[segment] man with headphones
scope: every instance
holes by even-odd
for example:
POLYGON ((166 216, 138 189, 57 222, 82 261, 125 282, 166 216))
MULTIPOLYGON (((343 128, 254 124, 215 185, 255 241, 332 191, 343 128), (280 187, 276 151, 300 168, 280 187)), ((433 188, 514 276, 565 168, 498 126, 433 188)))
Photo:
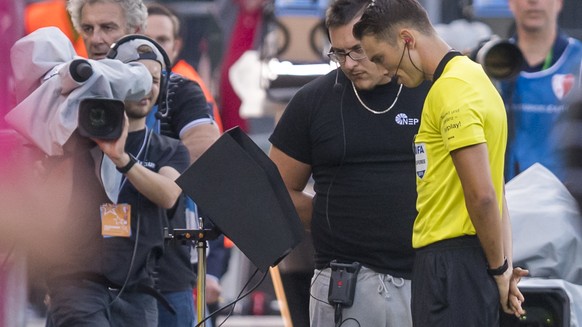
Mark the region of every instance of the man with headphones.
POLYGON ((392 81, 386 70, 378 68, 368 59, 359 42, 352 35, 352 27, 368 4, 368 0, 336 0, 331 3, 326 15, 326 24, 331 42, 330 59, 338 64, 338 69, 309 83, 298 91, 287 106, 270 139, 271 144, 270 157, 278 167, 296 208, 306 228, 311 230, 315 252, 315 271, 311 283, 310 316, 311 327, 339 326, 343 321, 353 320, 348 324, 363 326, 411 326, 410 291, 413 256, 411 238, 415 209, 414 158, 411 147, 414 135, 418 129, 422 105, 428 89, 428 85, 412 90, 392 81), (315 195, 308 193, 305 188, 311 176, 314 181, 315 195), (352 292, 342 293, 351 284, 355 284, 352 292), (353 276, 347 280, 334 279, 338 276, 353 276))
MULTIPOLYGON (((194 316, 188 308, 192 307, 192 296, 193 290, 192 279, 185 269, 197 271, 197 257, 196 252, 189 262, 184 262, 185 258, 181 250, 176 251, 168 250, 159 265, 159 288, 163 295, 172 303, 179 314, 173 315, 162 306, 159 307, 159 327, 189 327, 194 316), (190 261, 194 262, 194 267, 190 266, 190 261)), ((209 89, 205 86, 203 81, 194 68, 190 66, 183 60, 179 60, 180 53, 183 41, 181 37, 181 22, 178 16, 166 6, 156 2, 151 2, 146 5, 148 9, 147 26, 145 34, 156 41, 165 49, 172 64, 172 72, 198 83, 203 91, 208 102, 213 108, 214 120, 222 133, 222 125, 216 103, 209 89)), ((223 234, 208 242, 207 272, 206 277, 205 297, 208 307, 208 311, 213 312, 219 308, 219 299, 221 291, 220 279, 227 269, 230 253, 230 248, 225 247, 225 239, 223 234)), ((180 220, 175 218, 170 221, 170 228, 187 228, 186 224, 180 224, 180 220)), ((167 247, 184 247, 180 242, 170 241, 167 247)), ((211 323, 215 325, 217 316, 213 316, 211 323)))
MULTIPOLYGON (((209 105, 200 86, 195 82, 184 78, 178 74, 170 73, 171 65, 166 57, 166 81, 162 91, 162 98, 160 102, 154 119, 148 118, 148 125, 158 132, 176 139, 180 139, 189 150, 190 162, 195 161, 219 136, 219 129, 212 116, 212 109, 209 105)), ((93 59, 104 58, 112 44, 125 35, 137 33, 145 33, 146 29, 147 9, 142 0, 69 0, 67 8, 71 16, 74 27, 84 40, 89 57, 93 59)), ((188 278, 193 285, 196 277, 190 266, 188 250, 183 247, 170 247, 164 248, 173 257, 175 266, 168 269, 181 272, 181 281, 188 278)), ((183 292, 183 298, 175 307, 179 312, 175 315, 165 315, 165 316, 191 322, 195 321, 192 293, 183 292)), ((172 218, 175 228, 182 226, 175 222, 185 223, 185 218, 180 209, 175 209, 172 218)), ((162 307, 161 311, 165 312, 166 308, 162 307)))
POLYGON ((99 175, 109 200, 93 211, 100 213, 100 220, 84 223, 90 237, 78 247, 95 263, 88 266, 82 266, 77 262, 69 262, 68 273, 53 276, 48 281, 50 301, 47 326, 81 325, 86 326, 157 326, 157 300, 165 301, 154 288, 154 268, 163 251, 166 211, 174 207, 183 192, 174 181, 189 164, 188 150, 180 141, 153 132, 146 127, 146 118, 158 100, 163 82, 164 56, 155 42, 141 35, 123 37, 110 51, 107 57, 127 63, 138 62, 144 65, 151 74, 153 82, 151 92, 142 99, 135 101, 125 100, 125 122, 121 136, 113 140, 91 138, 97 145, 92 152, 98 166, 99 175))

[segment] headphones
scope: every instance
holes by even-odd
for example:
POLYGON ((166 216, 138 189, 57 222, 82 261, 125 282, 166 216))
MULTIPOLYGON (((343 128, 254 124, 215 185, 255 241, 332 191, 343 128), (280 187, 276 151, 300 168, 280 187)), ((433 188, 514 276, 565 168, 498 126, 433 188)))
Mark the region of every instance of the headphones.
POLYGON ((167 107, 168 87, 172 64, 165 50, 154 40, 144 35, 138 34, 130 34, 132 35, 127 35, 121 38, 111 45, 110 49, 105 58, 115 59, 119 46, 133 40, 146 40, 155 46, 162 56, 165 68, 162 71, 162 75, 160 81, 160 90, 157 101, 158 108, 158 112, 154 115, 159 119, 166 116, 169 108, 167 107))

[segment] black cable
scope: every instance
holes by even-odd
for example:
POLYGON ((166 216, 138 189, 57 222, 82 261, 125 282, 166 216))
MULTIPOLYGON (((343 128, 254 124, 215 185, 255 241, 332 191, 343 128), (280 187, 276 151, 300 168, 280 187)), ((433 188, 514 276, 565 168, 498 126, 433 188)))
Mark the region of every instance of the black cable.
POLYGON ((136 234, 135 242, 130 263, 129 269, 123 284, 115 298, 108 304, 106 308, 109 309, 114 302, 119 299, 121 295, 127 286, 128 283, 131 276, 131 272, 133 268, 135 261, 139 240, 140 225, 141 217, 139 208, 140 208, 141 197, 138 191, 137 211, 136 234))
POLYGON ((259 286, 260 286, 265 279, 268 273, 264 273, 259 282, 254 286, 250 290, 243 294, 244 291, 250 283, 259 270, 256 268, 247 281, 235 299, 229 303, 211 313, 196 325, 194 327, 199 327, 203 323, 228 307, 231 307, 230 311, 224 319, 217 327, 221 327, 234 312, 234 307, 238 302, 251 293, 259 286))
MULTIPOLYGON (((81 316, 81 318, 85 318, 93 315, 101 311, 110 309, 114 302, 118 300, 126 288, 128 283, 131 276, 131 272, 133 268, 138 249, 141 221, 141 215, 140 211, 141 203, 141 194, 138 190, 137 194, 137 198, 136 215, 137 220, 136 225, 136 235, 129 268, 124 281, 117 295, 106 306, 88 314, 81 316)), ((145 146, 146 151, 144 155, 144 161, 147 160, 149 152, 149 144, 151 136, 151 131, 148 135, 148 131, 146 127, 146 135, 143 137, 147 138, 147 142, 145 146)))
POLYGON ((411 55, 408 47, 408 43, 405 44, 405 49, 404 49, 398 65, 398 67, 396 71, 398 71, 399 66, 400 68, 400 64, 402 61, 402 59, 406 50, 408 49, 408 57, 410 61, 414 68, 423 74, 423 76, 431 75, 432 77, 432 74, 427 74, 422 70, 416 66, 411 57, 411 55))
POLYGON ((334 318, 335 326, 337 327, 341 326, 342 322, 342 305, 338 303, 337 303, 335 307, 335 313, 334 318))
MULTIPOLYGON (((141 215, 140 211, 141 205, 141 193, 137 190, 137 200, 136 215, 137 219, 136 226, 136 234, 135 241, 129 268, 124 281, 121 288, 116 296, 104 309, 108 309, 112 306, 114 302, 118 300, 126 288, 128 283, 131 276, 131 272, 133 268, 135 261, 139 242, 141 215)), ((149 146, 151 138, 152 132, 148 133, 148 129, 146 127, 146 135, 143 137, 146 138, 146 141, 144 159, 145 162, 148 158, 149 150, 149 146)))
MULTIPOLYGON (((314 277, 310 287, 310 297, 315 300, 325 304, 327 304, 331 306, 332 304, 327 301, 320 299, 316 297, 311 293, 311 289, 313 286, 315 282, 319 277, 323 271, 325 269, 329 267, 330 266, 327 266, 319 270, 318 274, 314 277)), ((336 327, 341 327, 345 322, 350 321, 354 321, 358 326, 362 326, 361 325, 357 319, 350 317, 343 320, 342 319, 341 309, 340 307, 339 317, 335 317, 337 318, 336 325, 336 327)), ((337 304, 337 306, 341 306, 341 304, 337 304)), ((336 310, 336 315, 339 313, 336 310)), ((337 308, 335 309, 338 310, 337 308)))
MULTIPOLYGON (((267 275, 268 274, 264 273, 259 282, 247 292, 243 295, 242 292, 250 282, 251 278, 249 278, 249 280, 241 290, 241 291, 235 300, 227 305, 231 305, 231 309, 229 313, 225 318, 220 324, 218 327, 221 327, 232 314, 233 314, 234 310, 234 305, 243 298, 247 296, 253 292, 258 286, 262 284, 262 283, 265 279, 267 275)), ((254 272, 253 277, 258 271, 258 267, 254 272)))
POLYGON ((139 207, 141 197, 138 192, 138 201, 136 231, 136 237, 129 268, 126 277, 122 286, 119 290, 118 294, 104 307, 84 315, 79 318, 86 318, 104 310, 109 310, 115 301, 119 299, 123 292, 126 288, 130 278, 131 274, 135 261, 138 246, 140 226, 141 217, 139 207))
POLYGON ((341 159, 337 169, 336 170, 329 185, 326 196, 325 212, 326 218, 330 232, 333 233, 329 216, 329 197, 331 190, 336 178, 344 163, 347 151, 347 145, 345 125, 344 117, 343 112, 343 103, 346 86, 344 85, 342 92, 340 103, 340 115, 342 128, 343 146, 343 150, 341 159))
POLYGON ((357 319, 353 318, 349 317, 351 318, 346 318, 345 320, 341 321, 340 325, 338 327, 342 326, 345 322, 350 321, 350 320, 355 322, 357 325, 361 327, 361 325, 357 319))
POLYGON ((331 304, 330 303, 324 300, 318 298, 314 296, 313 295, 311 292, 311 288, 312 288, 315 282, 319 277, 323 271, 325 269, 330 266, 328 266, 318 271, 320 272, 314 277, 312 282, 310 286, 310 297, 317 301, 327 304, 331 304))

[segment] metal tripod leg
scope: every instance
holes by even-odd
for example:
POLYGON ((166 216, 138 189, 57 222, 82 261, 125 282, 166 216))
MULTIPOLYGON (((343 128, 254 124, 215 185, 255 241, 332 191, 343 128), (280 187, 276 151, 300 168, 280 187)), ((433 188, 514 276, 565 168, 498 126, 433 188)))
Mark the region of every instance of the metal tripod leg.
POLYGON ((197 317, 198 323, 200 327, 205 327, 205 322, 201 322, 205 319, 206 313, 205 293, 206 281, 206 252, 207 246, 206 241, 202 241, 198 240, 196 245, 198 257, 197 280, 197 301, 196 305, 197 311, 197 317))

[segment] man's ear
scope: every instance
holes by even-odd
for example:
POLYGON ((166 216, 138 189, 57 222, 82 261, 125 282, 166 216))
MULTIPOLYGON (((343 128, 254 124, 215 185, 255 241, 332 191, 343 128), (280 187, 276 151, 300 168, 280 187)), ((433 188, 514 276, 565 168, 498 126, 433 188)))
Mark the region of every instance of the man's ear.
POLYGON ((170 55, 170 58, 173 64, 175 64, 180 54, 183 47, 183 39, 181 38, 176 38, 174 41, 174 50, 172 54, 168 54, 170 55))
POLYGON ((415 41, 413 33, 412 33, 408 30, 405 29, 400 32, 400 37, 404 43, 405 46, 408 47, 413 47, 414 45, 414 41, 415 41))

